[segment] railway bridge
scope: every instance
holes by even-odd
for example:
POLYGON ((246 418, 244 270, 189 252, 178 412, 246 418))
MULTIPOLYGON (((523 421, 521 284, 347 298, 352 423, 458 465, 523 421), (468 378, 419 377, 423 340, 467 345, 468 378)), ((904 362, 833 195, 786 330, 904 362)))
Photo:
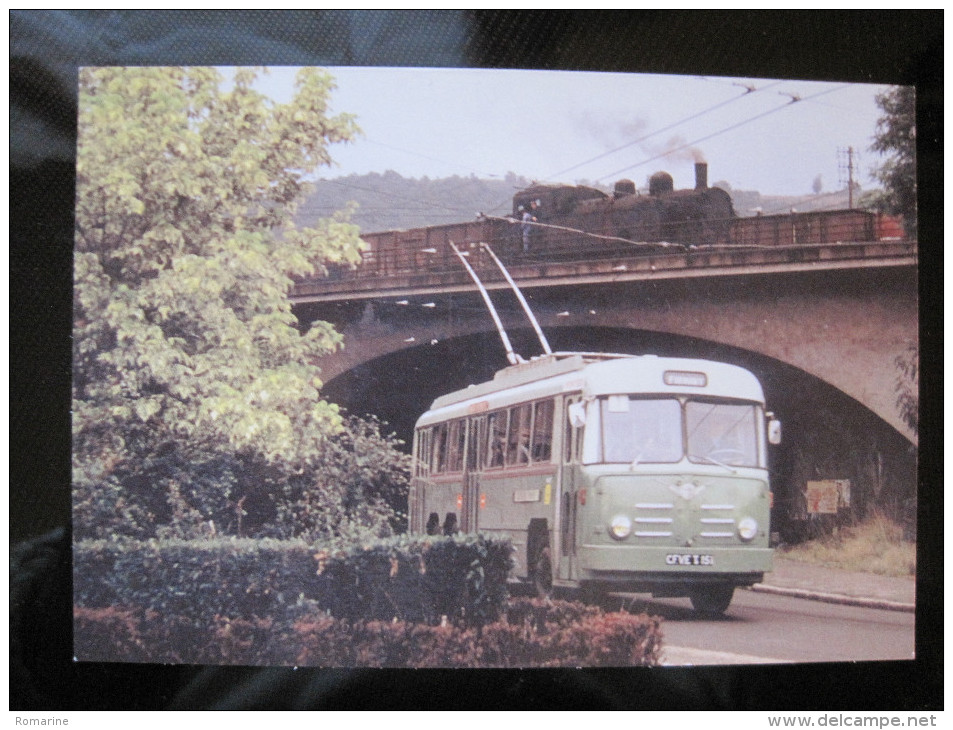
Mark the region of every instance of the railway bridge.
MULTIPOLYGON (((548 261, 520 255, 501 256, 531 305, 554 350, 607 350, 735 360, 749 367, 752 361, 776 364, 775 380, 794 370, 815 377, 866 407, 914 445, 917 435, 904 423, 896 406, 897 358, 918 341, 918 254, 916 241, 892 240, 753 248, 660 250, 568 261, 548 261)), ((292 300, 300 321, 329 320, 343 335, 344 347, 321 362, 326 383, 401 353, 423 362, 439 353, 443 372, 463 371, 473 356, 472 338, 493 333, 494 323, 462 265, 445 251, 431 249, 418 252, 423 263, 418 271, 367 276, 355 271, 297 283, 292 300)), ((527 358, 541 352, 525 317, 502 275, 476 243, 461 244, 482 278, 521 354, 527 358)), ((380 373, 394 389, 419 387, 408 373, 380 373)), ((499 367, 506 364, 498 339, 485 357, 499 367)))

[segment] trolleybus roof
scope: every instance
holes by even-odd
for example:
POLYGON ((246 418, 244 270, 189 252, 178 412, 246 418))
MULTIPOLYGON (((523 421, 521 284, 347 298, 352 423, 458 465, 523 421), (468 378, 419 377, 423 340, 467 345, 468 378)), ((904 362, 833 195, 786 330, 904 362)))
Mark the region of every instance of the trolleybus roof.
POLYGON ((756 377, 744 368, 726 363, 698 359, 594 353, 570 353, 560 352, 504 368, 497 372, 492 380, 444 395, 436 399, 428 412, 420 417, 419 425, 465 414, 471 406, 480 405, 490 409, 563 392, 579 392, 591 396, 626 393, 642 393, 647 394, 682 393, 731 398, 763 403, 763 391, 756 377))

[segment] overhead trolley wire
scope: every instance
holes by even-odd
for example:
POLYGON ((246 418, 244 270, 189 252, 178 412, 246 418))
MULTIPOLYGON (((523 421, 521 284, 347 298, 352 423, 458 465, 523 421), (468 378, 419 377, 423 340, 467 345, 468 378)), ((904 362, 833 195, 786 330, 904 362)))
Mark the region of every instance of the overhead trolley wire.
MULTIPOLYGON (((694 120, 748 96, 752 93, 756 93, 781 84, 785 81, 776 81, 759 88, 751 86, 744 86, 745 90, 742 94, 725 100, 671 124, 611 150, 550 175, 545 178, 552 180, 560 176, 637 144, 644 142, 652 137, 675 128, 681 125, 694 120)), ((507 204, 510 201, 504 201, 490 209, 495 210, 507 204)), ((657 158, 650 158, 647 162, 657 158)), ((738 84, 733 82, 733 86, 738 84)))
POLYGON ((707 135, 632 165, 627 166, 614 172, 603 175, 597 178, 597 182, 614 177, 652 161, 669 155, 675 152, 691 147, 720 135, 738 128, 787 108, 794 104, 812 99, 849 87, 849 83, 840 86, 825 90, 806 97, 800 97, 796 95, 791 95, 791 100, 784 104, 707 135))
POLYGON ((622 242, 636 246, 671 247, 688 248, 684 244, 664 241, 636 241, 616 236, 605 235, 565 226, 534 221, 518 221, 512 218, 481 214, 480 217, 491 220, 501 221, 513 224, 528 225, 539 228, 557 230, 602 240, 622 242))
POLYGON ((637 144, 644 142, 652 137, 675 128, 683 124, 696 119, 748 96, 752 93, 759 92, 783 82, 777 81, 760 88, 746 86, 744 92, 738 96, 732 97, 710 107, 632 141, 594 157, 548 176, 550 178, 555 178, 637 144))

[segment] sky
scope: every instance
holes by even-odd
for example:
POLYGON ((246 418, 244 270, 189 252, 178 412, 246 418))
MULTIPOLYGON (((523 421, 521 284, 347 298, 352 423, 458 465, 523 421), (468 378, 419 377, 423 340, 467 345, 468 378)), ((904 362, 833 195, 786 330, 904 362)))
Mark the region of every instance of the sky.
MULTIPOLYGON (((662 169, 673 175, 677 189, 694 186, 694 161, 708 162, 710 183, 725 181, 737 190, 756 190, 765 195, 810 195, 819 176, 823 193, 847 188, 848 148, 853 148, 854 178, 865 189, 876 186, 869 172, 881 159, 869 149, 880 113, 874 98, 889 86, 809 81, 587 72, 359 67, 331 67, 337 86, 331 99, 332 111, 354 113, 364 134, 353 143, 331 147, 335 168, 320 171, 321 178, 392 170, 406 177, 443 177, 455 175, 502 179, 509 171, 540 182, 576 184, 582 182, 610 185, 625 177, 642 186, 651 174, 662 169)), ((264 88, 276 100, 287 99, 293 86, 294 68, 271 68, 264 88)))

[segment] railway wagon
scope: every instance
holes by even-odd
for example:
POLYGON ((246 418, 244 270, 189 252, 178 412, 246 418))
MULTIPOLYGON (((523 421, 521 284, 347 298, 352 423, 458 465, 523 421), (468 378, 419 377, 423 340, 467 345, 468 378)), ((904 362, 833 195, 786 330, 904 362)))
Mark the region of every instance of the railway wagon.
POLYGON ((796 212, 736 219, 731 222, 727 241, 728 245, 741 246, 774 247, 878 240, 880 216, 870 211, 850 209, 846 210, 816 211, 800 213, 796 212))

